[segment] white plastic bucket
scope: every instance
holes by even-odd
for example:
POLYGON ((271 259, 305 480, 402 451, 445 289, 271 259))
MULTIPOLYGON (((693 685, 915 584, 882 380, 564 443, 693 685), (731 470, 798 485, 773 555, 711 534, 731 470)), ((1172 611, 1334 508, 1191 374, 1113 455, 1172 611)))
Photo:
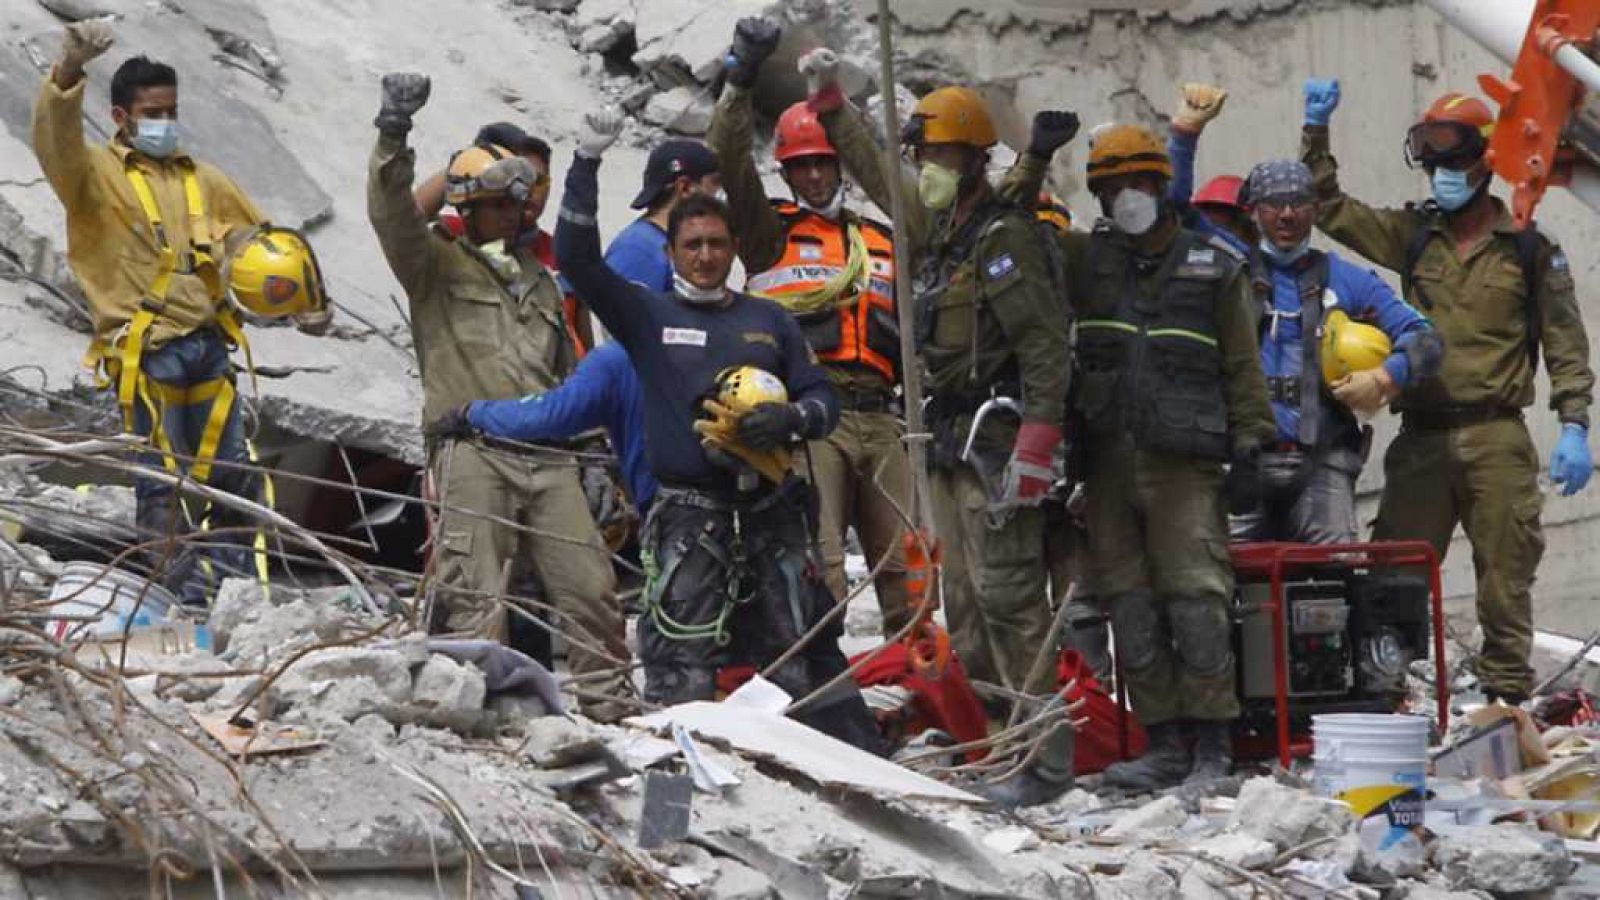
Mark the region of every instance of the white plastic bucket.
POLYGON ((127 628, 164 623, 178 602, 170 592, 140 576, 123 570, 95 563, 74 562, 66 564, 51 593, 51 613, 60 617, 49 621, 47 631, 57 640, 82 637, 103 638, 118 638, 127 628))
POLYGON ((1361 834, 1373 849, 1384 850, 1424 823, 1427 753, 1430 722, 1424 717, 1404 715, 1326 714, 1312 717, 1315 771, 1314 784, 1318 793, 1347 803, 1362 821, 1361 834))

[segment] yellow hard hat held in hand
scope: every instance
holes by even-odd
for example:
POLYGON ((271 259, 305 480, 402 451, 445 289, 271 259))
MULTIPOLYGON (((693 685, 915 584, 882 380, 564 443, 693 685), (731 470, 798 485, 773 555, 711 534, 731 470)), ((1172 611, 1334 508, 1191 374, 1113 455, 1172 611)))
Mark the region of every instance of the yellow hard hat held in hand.
POLYGON ((327 300, 320 268, 311 247, 302 234, 296 230, 264 224, 246 238, 228 258, 222 274, 230 296, 238 306, 254 315, 270 319, 316 312, 326 309, 327 300))
POLYGON ((786 478, 791 466, 791 453, 785 448, 758 450, 745 445, 738 437, 738 423, 742 417, 763 404, 776 403, 782 404, 788 401, 787 389, 781 380, 771 373, 753 366, 725 369, 718 377, 716 394, 702 399, 702 407, 709 417, 695 421, 693 426, 707 450, 729 455, 747 464, 763 477, 780 485, 786 478))
POLYGON ((1328 312, 1323 320, 1320 344, 1320 361, 1324 380, 1330 386, 1352 374, 1380 367, 1392 352, 1392 342, 1382 330, 1367 323, 1351 320, 1344 311, 1335 309, 1328 312))

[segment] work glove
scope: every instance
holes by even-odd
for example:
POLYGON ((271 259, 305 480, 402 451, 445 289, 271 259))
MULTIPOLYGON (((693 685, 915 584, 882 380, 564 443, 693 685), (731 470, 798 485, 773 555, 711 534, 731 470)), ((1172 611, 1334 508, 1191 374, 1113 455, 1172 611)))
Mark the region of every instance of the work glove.
POLYGON ((1305 81, 1303 86, 1304 106, 1304 124, 1316 126, 1328 126, 1332 116, 1340 101, 1340 87, 1338 79, 1328 79, 1310 78, 1305 81))
POLYGON ((403 72, 385 74, 381 81, 383 98, 380 112, 373 122, 381 133, 402 138, 411 131, 413 115, 427 103, 431 88, 431 82, 428 76, 418 73, 403 72))
POLYGON ((798 69, 806 78, 808 95, 807 104, 812 111, 820 114, 837 110, 844 105, 844 96, 838 80, 839 56, 828 48, 817 48, 801 56, 798 62, 798 69))
POLYGON ((1561 496, 1571 496, 1582 490, 1588 483, 1593 471, 1593 459, 1587 443, 1587 430, 1585 426, 1574 423, 1563 423, 1561 434, 1549 464, 1549 477, 1552 482, 1561 485, 1561 496))
POLYGON ((1033 505, 1042 501, 1055 482, 1054 451, 1063 439, 1061 429, 1053 424, 1032 420, 1024 420, 1018 432, 1011 455, 1004 470, 1002 490, 1002 502, 1008 504, 1033 505))
POLYGON ((1256 445, 1235 450, 1224 481, 1223 490, 1229 513, 1235 515, 1243 515, 1258 509, 1263 501, 1263 492, 1260 468, 1261 447, 1256 445))
POLYGON ((747 90, 755 84, 762 64, 777 49, 782 33, 781 26, 774 20, 763 17, 744 17, 737 22, 731 48, 724 61, 728 83, 747 90))
POLYGON ((761 451, 776 449, 792 442, 806 427, 805 413, 799 404, 770 402, 757 405, 739 418, 736 429, 738 440, 750 449, 761 451))
POLYGON ((430 441, 437 441, 475 437, 479 430, 469 422, 470 403, 448 411, 426 427, 424 431, 426 438, 430 441))
POLYGON ((1199 135, 1210 121, 1220 115, 1229 93, 1219 86, 1201 83, 1184 83, 1180 90, 1179 104, 1171 119, 1172 128, 1193 135, 1199 135))
POLYGON ((1051 159, 1057 150, 1071 141, 1079 131, 1080 125, 1079 117, 1073 112, 1062 110, 1047 110, 1036 113, 1033 120, 1030 140, 1027 150, 1029 154, 1045 160, 1051 159))
POLYGON ((1360 416, 1369 417, 1381 410, 1399 391, 1392 378, 1384 367, 1379 366, 1371 369, 1355 372, 1331 384, 1330 389, 1336 398, 1360 416))
POLYGON ((67 25, 63 37, 58 64, 60 73, 74 82, 82 73, 87 63, 105 53, 112 46, 114 39, 109 27, 104 21, 80 21, 67 25))
POLYGON ((599 160, 607 149, 619 138, 625 124, 622 114, 610 107, 598 111, 585 113, 579 130, 577 154, 588 159, 599 160))

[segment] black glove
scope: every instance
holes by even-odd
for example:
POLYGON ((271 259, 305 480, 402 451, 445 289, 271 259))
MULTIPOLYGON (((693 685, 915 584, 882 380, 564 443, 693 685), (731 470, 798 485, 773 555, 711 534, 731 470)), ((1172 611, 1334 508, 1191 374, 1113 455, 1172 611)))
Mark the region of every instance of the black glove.
POLYGON ((1073 112, 1061 110, 1048 110, 1039 112, 1034 116, 1030 141, 1027 152, 1040 158, 1051 159, 1057 150, 1071 141, 1079 131, 1080 125, 1079 117, 1073 112))
POLYGON ((782 403, 763 403, 743 415, 737 423, 737 436, 742 443, 754 450, 771 450, 790 443, 805 427, 805 415, 798 405, 782 403))
POLYGON ((1259 508, 1264 499, 1260 468, 1261 448, 1256 445, 1234 452, 1223 486, 1229 513, 1235 515, 1247 514, 1259 508))
POLYGON ((404 136, 411 130, 413 115, 425 105, 429 97, 431 86, 428 76, 417 73, 390 73, 383 76, 382 83, 383 100, 380 112, 373 123, 383 135, 404 136))
POLYGON ((448 439, 469 438, 478 433, 478 429, 471 425, 468 416, 469 404, 448 411, 425 428, 425 437, 431 441, 439 441, 448 439))
POLYGON ((739 20, 736 27, 732 45, 725 63, 728 83, 747 90, 755 84, 762 64, 777 48, 782 32, 781 26, 774 20, 763 17, 747 17, 739 20))

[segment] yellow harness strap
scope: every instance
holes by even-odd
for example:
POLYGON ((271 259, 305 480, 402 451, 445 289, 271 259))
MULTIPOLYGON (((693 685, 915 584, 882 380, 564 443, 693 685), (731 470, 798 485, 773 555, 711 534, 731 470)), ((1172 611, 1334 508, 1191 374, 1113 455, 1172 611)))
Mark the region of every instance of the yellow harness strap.
POLYGON ((846 240, 848 248, 847 262, 833 278, 813 290, 796 293, 767 293, 750 291, 753 295, 772 300, 792 313, 801 314, 816 312, 829 308, 847 306, 854 302, 856 294, 865 290, 869 278, 867 263, 869 255, 865 237, 858 223, 852 221, 846 225, 846 240))

